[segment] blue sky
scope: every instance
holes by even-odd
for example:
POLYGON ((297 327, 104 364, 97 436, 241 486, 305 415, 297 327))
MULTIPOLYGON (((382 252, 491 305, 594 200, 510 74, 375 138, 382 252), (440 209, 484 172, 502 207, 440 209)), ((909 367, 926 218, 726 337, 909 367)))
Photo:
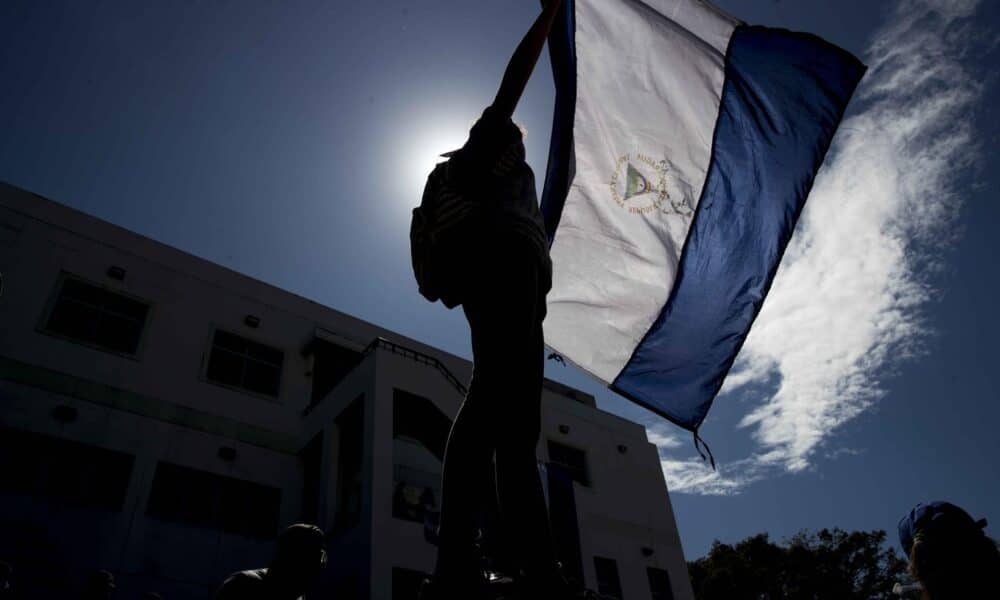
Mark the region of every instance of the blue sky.
MULTIPOLYGON (((852 51, 871 66, 824 166, 765 308, 702 431, 721 466, 715 474, 696 458, 689 435, 617 397, 571 368, 550 364, 547 375, 596 394, 602 408, 645 423, 658 443, 687 557, 704 555, 714 538, 731 543, 763 530, 780 539, 803 528, 894 529, 897 518, 919 500, 950 499, 979 516, 1000 520, 999 439, 1000 394, 993 378, 999 358, 1000 321, 995 299, 1000 287, 997 187, 999 176, 996 72, 1000 6, 990 1, 719 0, 717 4, 749 23, 810 31, 852 51)), ((360 2, 58 2, 9 0, 0 4, 0 178, 220 264, 464 356, 471 356, 461 313, 426 303, 417 295, 409 267, 407 221, 437 154, 460 144, 470 123, 492 98, 509 53, 537 13, 537 3, 451 0, 360 2)), ((528 130, 528 160, 538 173, 544 169, 553 98, 551 75, 543 62, 530 84, 515 118, 528 130)))

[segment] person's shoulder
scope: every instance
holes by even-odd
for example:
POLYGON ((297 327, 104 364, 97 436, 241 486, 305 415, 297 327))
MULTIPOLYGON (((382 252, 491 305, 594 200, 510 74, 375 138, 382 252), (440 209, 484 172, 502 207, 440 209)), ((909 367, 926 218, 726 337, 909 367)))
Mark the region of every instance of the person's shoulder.
POLYGON ((451 162, 450 159, 448 160, 436 163, 428 178, 440 182, 446 181, 449 176, 449 171, 451 162))
POLYGON ((434 168, 428 176, 424 193, 426 198, 428 195, 435 196, 440 193, 440 189, 449 181, 449 163, 445 161, 436 164, 434 168))
POLYGON ((258 589, 266 573, 267 569, 256 569, 236 572, 227 577, 222 584, 215 597, 220 600, 243 597, 244 594, 258 589))
POLYGON ((237 572, 230 575, 229 579, 244 583, 258 583, 263 580, 267 573, 267 568, 262 568, 260 569, 246 570, 237 572))

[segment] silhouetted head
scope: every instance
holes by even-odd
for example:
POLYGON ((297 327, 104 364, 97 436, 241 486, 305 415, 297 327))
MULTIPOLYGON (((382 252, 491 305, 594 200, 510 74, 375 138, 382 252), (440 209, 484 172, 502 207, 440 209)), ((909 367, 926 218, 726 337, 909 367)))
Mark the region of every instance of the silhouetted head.
POLYGON ((470 130, 469 138, 461 149, 443 155, 451 158, 461 179, 460 184, 482 185, 484 178, 496 175, 495 168, 505 155, 512 155, 523 161, 525 155, 522 130, 509 118, 502 117, 492 106, 487 108, 470 130))
POLYGON ((104 570, 98 570, 91 574, 84 586, 82 596, 86 600, 109 600, 113 598, 116 590, 115 579, 113 575, 108 571, 104 570))
POLYGON ((995 543, 984 534, 985 520, 975 521, 965 510, 946 502, 933 502, 926 504, 919 504, 899 521, 899 541, 910 560, 909 568, 911 575, 924 587, 924 597, 930 600, 983 597, 1000 571, 1000 554, 995 543))
POLYGON ((275 556, 268 570, 268 578, 276 578, 279 584, 294 597, 305 593, 313 584, 326 563, 325 536, 322 530, 314 525, 304 524, 296 524, 289 527, 278 535, 275 556))

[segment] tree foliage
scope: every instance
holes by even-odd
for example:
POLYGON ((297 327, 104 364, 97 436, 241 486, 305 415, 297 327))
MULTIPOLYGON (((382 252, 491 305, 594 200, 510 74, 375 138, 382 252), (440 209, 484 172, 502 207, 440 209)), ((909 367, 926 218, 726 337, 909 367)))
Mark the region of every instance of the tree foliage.
POLYGON ((801 532, 779 545, 770 541, 767 534, 752 536, 733 546, 716 541, 707 556, 689 563, 689 570, 696 597, 700 600, 855 600, 868 600, 897 598, 892 592, 893 584, 906 578, 906 563, 890 548, 885 548, 886 534, 883 530, 848 532, 838 529, 824 529, 815 533, 801 532))

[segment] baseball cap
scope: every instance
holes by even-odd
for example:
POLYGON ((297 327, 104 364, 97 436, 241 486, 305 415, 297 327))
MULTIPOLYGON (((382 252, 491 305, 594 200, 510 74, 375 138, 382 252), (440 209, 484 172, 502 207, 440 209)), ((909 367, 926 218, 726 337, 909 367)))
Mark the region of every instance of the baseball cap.
POLYGON ((898 524, 898 531, 900 543, 906 556, 910 555, 915 537, 919 534, 932 535, 943 532, 960 533, 980 533, 987 524, 986 519, 975 520, 963 509, 953 504, 943 501, 934 501, 927 503, 919 503, 908 513, 901 518, 898 524))

